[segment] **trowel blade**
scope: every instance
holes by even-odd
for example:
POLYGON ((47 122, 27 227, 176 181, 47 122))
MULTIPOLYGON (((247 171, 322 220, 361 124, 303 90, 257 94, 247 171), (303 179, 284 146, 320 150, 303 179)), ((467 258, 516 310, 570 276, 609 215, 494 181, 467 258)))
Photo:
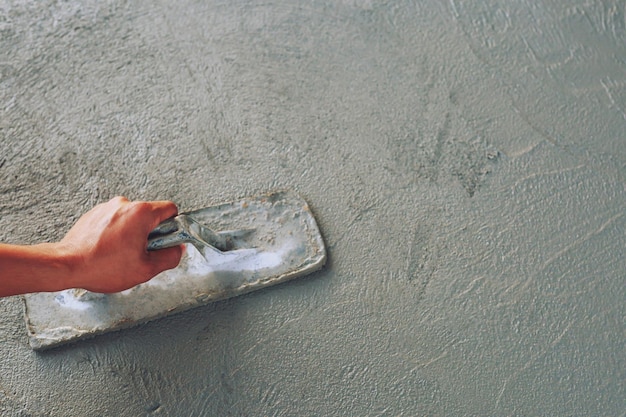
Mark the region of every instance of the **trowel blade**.
POLYGON ((75 289, 51 293, 33 293, 24 296, 26 310, 25 315, 31 348, 43 350, 103 333, 129 327, 174 313, 276 284, 310 273, 322 267, 326 259, 325 246, 314 218, 304 200, 293 192, 282 191, 189 212, 198 221, 220 230, 255 230, 237 237, 246 241, 242 249, 221 252, 207 248, 201 253, 189 243, 178 268, 163 272, 148 282, 119 293, 101 294, 75 289))

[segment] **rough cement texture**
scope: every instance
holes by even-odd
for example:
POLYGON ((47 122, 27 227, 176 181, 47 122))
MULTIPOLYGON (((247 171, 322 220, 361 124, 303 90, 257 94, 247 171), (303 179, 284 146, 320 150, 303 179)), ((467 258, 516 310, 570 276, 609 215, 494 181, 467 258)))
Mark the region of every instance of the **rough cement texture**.
POLYGON ((294 188, 308 199, 330 250, 327 268, 309 277, 40 355, 28 348, 20 297, 0 300, 0 411, 7 416, 193 416, 560 415, 623 416, 626 409, 626 209, 626 13, 623 1, 366 1, 178 1, 66 1, 0 1, 0 241, 26 244, 61 238, 75 220, 91 206, 120 193, 134 199, 173 199, 185 210, 277 188, 294 188))

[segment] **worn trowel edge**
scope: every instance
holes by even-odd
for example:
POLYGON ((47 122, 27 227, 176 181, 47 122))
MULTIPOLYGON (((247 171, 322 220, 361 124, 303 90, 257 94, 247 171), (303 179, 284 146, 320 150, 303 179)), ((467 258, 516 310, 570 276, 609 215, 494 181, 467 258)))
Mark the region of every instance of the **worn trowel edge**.
MULTIPOLYGON (((189 281, 176 281, 176 288, 182 282, 187 282, 189 293, 183 288, 174 289, 174 305, 159 305, 151 310, 139 311, 133 300, 145 300, 145 294, 150 295, 151 283, 143 284, 125 292, 107 295, 88 293, 92 295, 83 301, 73 292, 84 290, 68 290, 56 293, 37 293, 24 296, 26 322, 30 346, 35 350, 44 350, 110 332, 132 327, 166 316, 212 302, 225 299, 284 282, 319 270, 326 263, 326 249, 314 217, 305 201, 295 193, 288 191, 279 191, 191 212, 202 214, 203 210, 214 210, 218 212, 223 209, 269 204, 282 204, 281 198, 293 206, 293 211, 297 216, 285 210, 290 215, 278 222, 277 230, 281 231, 290 222, 299 222, 303 234, 307 235, 305 246, 308 255, 301 263, 285 267, 283 272, 245 278, 238 286, 225 288, 222 283, 202 283, 203 291, 197 292, 198 284, 192 281, 198 277, 188 277, 194 263, 203 258, 196 252, 197 256, 192 254, 195 249, 188 247, 188 255, 192 257, 186 266, 181 264, 178 268, 161 274, 150 282, 164 281, 163 287, 172 292, 171 281, 184 279, 189 281), (68 314, 67 308, 59 306, 58 299, 73 297, 71 303, 83 303, 96 312, 92 314, 98 319, 92 323, 79 310, 74 314, 68 314), (41 323, 41 316, 46 316, 45 323, 41 323), (97 315, 107 315, 104 319, 97 315)), ((219 282, 221 271, 212 272, 219 282)), ((250 227, 254 224, 238 225, 238 227, 250 227)), ((301 252, 303 247, 297 246, 297 253, 301 252)))

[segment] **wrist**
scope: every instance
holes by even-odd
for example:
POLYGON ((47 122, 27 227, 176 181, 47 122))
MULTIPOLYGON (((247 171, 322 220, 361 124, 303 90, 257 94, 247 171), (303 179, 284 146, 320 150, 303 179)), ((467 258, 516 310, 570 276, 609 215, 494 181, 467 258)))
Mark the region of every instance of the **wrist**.
POLYGON ((78 263, 76 257, 70 249, 65 245, 61 243, 43 243, 28 247, 32 250, 32 257, 33 265, 36 265, 39 273, 32 277, 38 281, 31 284, 36 287, 33 291, 42 292, 59 291, 73 287, 78 263))
POLYGON ((71 288, 75 288, 79 286, 80 266, 82 264, 80 256, 77 255, 77 251, 70 246, 60 242, 53 243, 41 244, 46 246, 41 248, 49 256, 48 261, 54 277, 49 283, 50 287, 47 291, 58 291, 71 288))

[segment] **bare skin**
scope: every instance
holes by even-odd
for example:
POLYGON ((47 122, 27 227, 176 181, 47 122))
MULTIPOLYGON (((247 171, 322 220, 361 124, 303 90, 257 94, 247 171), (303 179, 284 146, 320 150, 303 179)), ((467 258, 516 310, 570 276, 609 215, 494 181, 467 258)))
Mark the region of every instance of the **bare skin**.
POLYGON ((177 214, 177 206, 170 201, 132 202, 123 197, 116 197, 108 202, 96 206, 81 217, 60 242, 39 244, 30 246, 0 244, 0 297, 33 292, 57 291, 70 288, 82 288, 90 291, 108 293, 121 291, 147 281, 162 271, 176 267, 180 261, 182 254, 182 246, 151 252, 146 251, 148 233, 162 221, 177 214))

